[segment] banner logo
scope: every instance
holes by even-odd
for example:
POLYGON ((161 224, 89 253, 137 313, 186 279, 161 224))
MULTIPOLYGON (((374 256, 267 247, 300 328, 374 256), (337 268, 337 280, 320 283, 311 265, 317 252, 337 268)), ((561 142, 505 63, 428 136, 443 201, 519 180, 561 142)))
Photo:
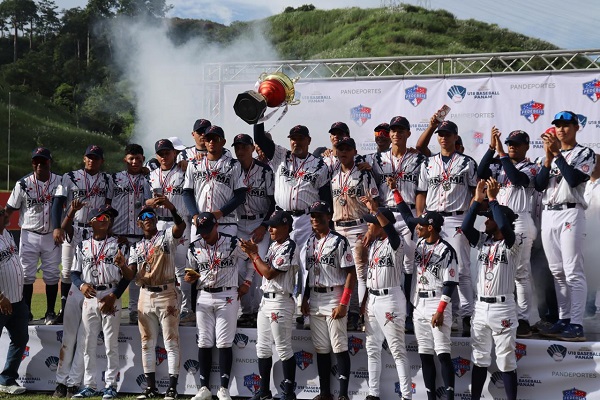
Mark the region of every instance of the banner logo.
POLYGON ((300 370, 305 370, 309 365, 313 364, 313 355, 312 353, 302 350, 295 353, 294 354, 295 360, 297 365, 300 370))
POLYGON ((359 127, 364 125, 367 121, 371 119, 372 113, 371 115, 372 108, 360 104, 355 107, 350 109, 350 117, 359 127))
POLYGON ((191 375, 195 375, 199 369, 199 362, 197 361, 192 359, 188 359, 184 364, 184 368, 187 372, 187 373, 191 375))
POLYGON ((363 348, 363 340, 359 338, 354 336, 350 336, 348 339, 348 350, 350 354, 354 356, 355 355, 359 352, 359 350, 363 348))
POLYGON ((455 103, 460 103, 465 98, 467 91, 465 87, 457 85, 453 85, 448 91, 447 94, 450 99, 455 103))
POLYGON ((591 101, 596 102, 600 99, 600 80, 596 79, 593 80, 588 82, 583 82, 583 87, 582 94, 588 97, 591 101))
POLYGON ((246 347, 248 343, 249 339, 247 335, 239 333, 236 333, 233 343, 239 348, 242 349, 246 347))
POLYGON ((531 123, 536 122, 539 117, 544 114, 544 104, 533 100, 527 103, 521 104, 521 109, 520 114, 524 117, 531 123))
POLYGON ((572 389, 568 389, 563 391, 563 400, 585 400, 587 395, 588 394, 584 391, 573 387, 572 389))
POLYGON ((167 352, 165 348, 159 346, 155 346, 156 360, 156 366, 160 365, 163 361, 167 359, 167 352))
POLYGON ((58 342, 62 343, 63 335, 63 330, 60 330, 56 332, 56 338, 57 342, 58 342))
POLYGON ((422 103, 427 97, 427 88, 416 85, 415 86, 405 89, 405 99, 409 101, 415 108, 422 103))
POLYGON ((588 119, 587 117, 581 114, 577 114, 578 118, 578 121, 581 128, 580 130, 581 130, 586 126, 588 119))
POLYGON ((136 382, 141 389, 144 390, 147 388, 147 383, 146 378, 144 374, 137 375, 136 382))
POLYGON ((484 134, 481 132, 475 131, 473 134, 473 141, 476 147, 484 143, 484 134))
POLYGON ((460 357, 453 358, 452 361, 454 368, 456 376, 460 378, 461 377, 467 372, 470 371, 470 360, 463 358, 459 356, 460 357))
POLYGON ((59 358, 55 356, 49 356, 45 361, 46 366, 51 370, 49 371, 56 371, 58 366, 59 360, 59 358))
POLYGON ((504 389, 504 383, 502 377, 502 372, 498 371, 495 371, 491 376, 491 381, 494 386, 498 389, 504 389))
POLYGON ((25 346, 25 348, 24 352, 22 356, 22 360, 23 360, 27 357, 29 356, 30 348, 29 346, 25 346))
POLYGON ((256 394, 260 388, 260 376, 254 373, 250 374, 243 377, 244 386, 248 388, 252 394, 256 394))
POLYGON ((515 352, 517 362, 518 361, 523 357, 527 355, 527 346, 524 344, 517 342, 516 343, 516 347, 515 352))
POLYGON ((561 362, 565 357, 567 353, 567 348, 561 345, 555 344, 552 345, 547 348, 547 352, 550 356, 555 362, 561 362))

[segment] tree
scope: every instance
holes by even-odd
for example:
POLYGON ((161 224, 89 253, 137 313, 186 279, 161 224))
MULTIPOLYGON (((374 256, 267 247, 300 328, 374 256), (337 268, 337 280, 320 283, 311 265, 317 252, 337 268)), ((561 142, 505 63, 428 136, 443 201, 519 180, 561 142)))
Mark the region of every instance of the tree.
POLYGON ((38 20, 38 32, 44 42, 50 37, 55 35, 58 31, 60 27, 60 20, 58 16, 59 15, 57 11, 58 7, 54 1, 55 0, 41 0, 38 4, 39 19, 38 20))
POLYGON ((17 43, 18 31, 19 29, 23 30, 25 25, 36 17, 37 7, 33 0, 3 0, 0 4, 0 18, 10 21, 14 34, 14 39, 13 61, 17 61, 17 43))

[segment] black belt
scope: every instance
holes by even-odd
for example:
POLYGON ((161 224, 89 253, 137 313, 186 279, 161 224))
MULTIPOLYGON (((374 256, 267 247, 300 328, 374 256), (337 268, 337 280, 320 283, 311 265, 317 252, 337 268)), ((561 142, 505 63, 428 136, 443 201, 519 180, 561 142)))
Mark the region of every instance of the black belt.
POLYGON ((368 289, 369 293, 376 296, 388 295, 391 291, 391 290, 386 288, 384 289, 368 289))
POLYGON ((481 301, 487 303, 502 303, 506 301, 506 296, 495 296, 491 297, 479 297, 479 301, 481 301))
POLYGON ((76 222, 75 225, 79 227, 90 228, 91 226, 91 225, 86 223, 76 222))
POLYGON ((27 231, 31 233, 33 233, 39 235, 46 235, 51 233, 53 232, 49 232, 45 233, 29 230, 25 229, 27 231))
POLYGON ((545 206, 545 209, 548 210, 555 210, 572 209, 576 207, 577 205, 577 203, 565 203, 561 204, 549 204, 545 206))
POLYGON ((260 214, 256 215, 241 215, 238 217, 242 220, 251 220, 262 219, 266 216, 263 214, 260 214))
POLYGON ((336 288, 334 287, 312 287, 311 290, 318 293, 326 293, 334 290, 336 288))
POLYGON ((170 285, 166 284, 165 285, 153 286, 142 286, 142 288, 147 290, 150 292, 161 292, 168 289, 170 285))
POLYGON ((117 284, 116 284, 108 283, 110 284, 94 285, 90 285, 96 290, 106 290, 117 286, 117 284))
POLYGON ((172 217, 158 217, 158 220, 161 221, 170 221, 168 222, 174 221, 174 218, 172 217))
MULTIPOLYGON (((307 214, 306 210, 285 210, 288 213, 295 217, 301 216, 305 214, 307 214)), ((283 210, 281 207, 276 207, 277 210, 283 210)))
POLYGON ((203 291, 205 291, 209 293, 219 293, 225 291, 227 291, 233 289, 233 287, 220 287, 214 288, 209 287, 205 288, 202 288, 203 291))
POLYGON ((350 227, 357 226, 365 222, 362 218, 360 219, 353 220, 347 221, 337 221, 335 222, 335 226, 344 227, 350 227))
MULTIPOLYGON (((279 293, 263 293, 263 297, 265 298, 269 298, 273 299, 279 296, 287 297, 283 294, 279 293)), ((292 294, 289 294, 290 299, 292 296, 292 294)))
POLYGON ((464 213, 464 211, 460 211, 450 212, 440 211, 439 214, 445 217, 450 216, 463 215, 464 213))
POLYGON ((436 294, 434 290, 429 290, 431 291, 419 291, 418 294, 419 298, 432 298, 436 297, 436 294))

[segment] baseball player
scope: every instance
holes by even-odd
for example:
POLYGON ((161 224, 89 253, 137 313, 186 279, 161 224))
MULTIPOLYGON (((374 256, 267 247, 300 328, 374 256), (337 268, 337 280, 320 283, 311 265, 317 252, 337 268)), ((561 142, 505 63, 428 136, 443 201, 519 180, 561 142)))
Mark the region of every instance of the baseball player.
MULTIPOLYGON (((237 232, 237 216, 236 209, 245 202, 247 188, 244 184, 239 162, 231 157, 230 153, 224 153, 223 148, 226 143, 225 135, 222 128, 215 125, 206 130, 205 138, 207 149, 206 157, 191 161, 186 170, 184 185, 184 200, 193 222, 200 212, 212 212, 219 222, 220 231, 234 237, 237 232)), ((191 241, 197 240, 199 236, 192 227, 191 241)))
POLYGON ((173 400, 177 398, 177 387, 180 365, 179 326, 179 312, 181 301, 181 293, 177 286, 175 259, 176 249, 186 229, 186 224, 173 205, 166 197, 162 197, 162 206, 172 214, 175 226, 166 230, 157 230, 157 215, 153 208, 145 207, 138 213, 137 222, 144 233, 143 239, 132 245, 129 257, 129 267, 124 275, 129 279, 135 277, 135 283, 141 287, 139 302, 139 326, 142 349, 142 361, 147 387, 137 399, 141 400, 159 397, 160 393, 156 387, 156 354, 155 350, 160 328, 162 328, 162 335, 167 353, 169 378, 169 386, 165 394, 165 400, 173 400))
POLYGON ((468 241, 461 233, 460 228, 465 212, 469 206, 472 193, 476 185, 476 163, 471 157, 457 153, 455 143, 458 136, 458 128, 456 124, 450 121, 443 121, 437 127, 438 139, 441 149, 440 153, 427 158, 421 166, 417 189, 416 204, 417 213, 421 215, 424 209, 439 212, 445 219, 443 230, 446 239, 458 254, 459 268, 459 284, 458 291, 460 302, 459 316, 462 317, 463 336, 470 336, 470 319, 473 309, 473 289, 471 281, 470 262, 470 249, 468 241))
MULTIPOLYGON (((126 170, 112 174, 112 188, 113 188, 111 205, 118 213, 113 222, 112 233, 117 236, 122 243, 126 242, 132 244, 140 240, 143 236, 142 231, 136 224, 136 217, 147 199, 151 197, 150 189, 147 178, 143 175, 142 170, 144 160, 145 160, 143 148, 137 144, 128 144, 125 149, 124 161, 126 165, 126 170)), ((137 309, 137 305, 139 297, 139 287, 132 282, 129 288, 129 320, 130 324, 137 324, 138 313, 137 309)))
POLYGON ((557 298, 559 306, 559 320, 550 328, 540 333, 546 336, 553 337, 568 341, 586 341, 582 325, 587 293, 587 288, 582 249, 586 228, 585 210, 587 206, 584 196, 585 186, 595 166, 596 161, 594 152, 589 148, 579 145, 576 140, 576 134, 579 128, 578 115, 570 111, 563 111, 556 114, 552 122, 555 126, 556 136, 549 133, 543 133, 545 156, 539 173, 536 177, 535 188, 539 191, 545 190, 542 201, 544 208, 542 212, 542 239, 550 268, 555 280, 557 298))
POLYGON ((492 177, 500 183, 500 191, 497 199, 500 205, 506 205, 519 216, 515 224, 515 232, 522 240, 520 260, 518 264, 516 278, 516 292, 518 312, 518 320, 517 337, 530 337, 532 333, 529 321, 532 302, 533 291, 530 260, 532 245, 537 233, 531 214, 533 196, 535 191, 534 186, 534 181, 538 168, 526 156, 529 145, 529 135, 525 132, 520 130, 512 131, 504 141, 508 148, 508 153, 504 150, 500 138, 501 132, 494 126, 491 132, 491 142, 488 150, 483 157, 477 169, 477 175, 480 180, 492 177), (496 152, 498 156, 498 160, 493 158, 496 152))
POLYGON ((301 309, 303 314, 311 316, 310 321, 311 336, 317 355, 317 365, 319 378, 320 394, 314 399, 321 400, 332 400, 330 387, 331 357, 332 350, 336 358, 339 384, 339 393, 338 400, 348 400, 348 388, 350 373, 350 356, 348 352, 347 321, 347 311, 352 291, 356 283, 356 274, 351 250, 348 240, 340 234, 329 229, 332 214, 330 206, 325 201, 317 201, 309 209, 311 223, 313 231, 303 252, 308 273, 301 309))
POLYGON ((494 349, 496 356, 496 364, 501 373, 507 400, 517 400, 516 327, 517 314, 514 299, 515 277, 520 255, 520 242, 515 235, 514 222, 518 217, 511 209, 498 203, 497 198, 501 185, 493 178, 486 180, 480 180, 477 184, 473 201, 463 221, 462 231, 471 245, 479 250, 478 258, 477 299, 472 321, 472 355, 473 367, 471 383, 471 400, 479 400, 487 377, 487 369, 491 364, 491 354, 494 349), (479 213, 487 217, 485 224, 485 232, 479 232, 473 227, 479 209, 488 194, 489 210, 479 213))
MULTIPOLYGON (((61 262, 62 266, 61 277, 61 311, 64 309, 68 294, 71 288, 70 270, 73 264, 75 250, 78 244, 90 236, 89 213, 94 209, 111 202, 112 182, 109 174, 99 171, 104 161, 104 153, 102 148, 96 145, 89 145, 86 149, 83 159, 84 165, 83 169, 69 172, 63 175, 60 187, 57 190, 52 202, 52 212, 53 236, 56 245, 62 245, 62 251, 61 262), (74 232, 72 237, 65 241, 65 234, 61 227, 61 221, 64 204, 70 204, 73 199, 81 199, 84 205, 75 215, 73 220, 74 226, 74 232)), ((60 311, 54 323, 63 324, 63 313, 60 311)))
MULTIPOLYGON (((187 163, 200 158, 196 156, 199 154, 206 155, 207 152, 205 138, 205 133, 212 125, 210 121, 205 119, 199 119, 194 122, 193 130, 191 134, 194 140, 195 144, 192 146, 187 147, 178 154, 177 161, 185 161, 187 167, 187 163)), ((185 166, 183 169, 185 170, 185 166)))
POLYGON ((403 200, 398 190, 393 189, 399 211, 411 231, 416 230, 419 239, 416 246, 415 252, 413 273, 415 277, 412 283, 411 300, 415 307, 413 317, 415 334, 419 348, 418 350, 422 365, 424 383, 427 391, 428 400, 436 400, 436 369, 434 361, 434 353, 438 356, 445 388, 446 400, 454 400, 454 369, 451 357, 451 330, 452 316, 451 307, 447 307, 458 282, 458 270, 456 253, 449 243, 440 237, 444 220, 443 216, 434 211, 430 211, 417 218, 413 217, 412 212, 403 200))
POLYGON ((330 174, 334 171, 332 170, 339 168, 339 161, 337 156, 337 152, 336 145, 340 139, 350 137, 350 132, 348 126, 343 122, 338 121, 332 124, 329 133, 330 141, 332 145, 331 149, 324 147, 320 147, 316 149, 313 153, 316 157, 322 157, 324 162, 328 166, 330 174))
POLYGON ((374 164, 374 159, 377 153, 382 153, 388 151, 390 148, 391 143, 390 132, 390 128, 389 123, 385 122, 376 126, 374 130, 374 140, 377 146, 376 152, 365 156, 365 160, 367 164, 372 165, 374 164))
MULTIPOLYGON (((197 400, 210 400, 212 396, 209 386, 209 381, 212 364, 212 349, 216 344, 219 354, 220 387, 217 393, 218 400, 231 400, 228 388, 233 358, 232 345, 236 330, 236 324, 240 297, 247 293, 249 287, 245 285, 238 286, 238 275, 237 268, 239 260, 247 257, 238 245, 238 238, 219 231, 217 220, 214 213, 204 212, 197 216, 196 227, 201 238, 190 244, 188 256, 192 270, 187 270, 185 279, 189 282, 197 282, 198 294, 196 307, 198 335, 198 356, 200 375, 200 390, 192 399, 197 400)), ((255 269, 248 269, 245 280, 251 280, 255 269)))
POLYGON ((92 236, 78 244, 76 252, 76 262, 71 272, 71 279, 74 285, 82 292, 85 297, 83 304, 82 319, 86 337, 84 351, 84 380, 85 388, 72 398, 86 398, 101 395, 103 399, 108 400, 117 397, 116 386, 116 380, 119 367, 118 334, 119 334, 121 305, 120 296, 127 287, 130 281, 123 277, 122 269, 126 267, 126 261, 116 237, 109 235, 111 223, 117 215, 117 211, 109 206, 103 206, 89 211, 89 222, 92 228, 92 236), (107 368, 104 378, 106 386, 103 391, 98 392, 96 382, 96 351, 98 343, 97 337, 101 331, 104 335, 104 341, 106 350, 107 368))
MULTIPOLYGON (((265 235, 267 227, 266 221, 273 212, 275 207, 273 194, 274 186, 273 171, 268 165, 253 158, 254 142, 248 134, 239 134, 234 137, 233 145, 237 159, 240 163, 243 183, 247 190, 245 203, 238 208, 238 239, 251 240, 258 245, 258 253, 262 258, 266 255, 269 245, 269 239, 265 235)), ((251 260, 242 260, 239 268, 241 285, 249 285, 250 289, 246 295, 241 298, 241 305, 242 315, 238 321, 238 327, 256 327, 256 320, 261 298, 260 288, 261 284, 260 274, 254 274, 253 281, 244 281, 245 275, 248 268, 253 268, 251 260)))
MULTIPOLYGON (((31 158, 32 162, 33 172, 18 181, 9 198, 6 205, 6 211, 8 220, 15 210, 19 210, 19 225, 21 229, 19 258, 24 270, 23 300, 31 311, 31 302, 38 264, 43 273, 43 277, 46 287, 46 310, 44 321, 46 325, 52 324, 56 317, 54 309, 58 292, 58 284, 60 275, 59 266, 61 253, 60 246, 55 245, 52 234, 51 217, 51 202, 61 181, 61 177, 51 172, 52 157, 48 149, 40 147, 33 150, 31 158)), ((28 318, 32 319, 31 313, 28 318)))
POLYGON ((26 389, 17 383, 19 366, 24 358, 24 354, 29 337, 28 326, 29 309, 23 299, 24 271, 19 259, 17 246, 11 234, 6 228, 8 224, 8 215, 5 208, 0 206, 0 335, 6 327, 10 338, 5 364, 3 370, 0 374, 0 393, 19 394, 24 393, 26 389))
POLYGON ((184 278, 185 274, 185 268, 189 266, 187 258, 187 251, 189 244, 191 220, 183 198, 183 189, 185 177, 185 173, 176 161, 178 152, 169 139, 160 139, 155 144, 156 157, 161 166, 149 174, 150 186, 154 196, 146 201, 146 205, 154 209, 158 219, 157 226, 158 231, 169 230, 174 224, 173 216, 161 205, 165 198, 174 205, 186 223, 185 233, 178 239, 179 243, 176 249, 175 260, 177 278, 182 294, 180 321, 182 325, 195 325, 195 315, 193 311, 193 300, 191 286, 184 278))
POLYGON ((402 399, 412 399, 410 368, 405 345, 405 335, 406 301, 402 288, 403 274, 410 273, 413 269, 407 270, 403 262, 404 256, 404 242, 394 227, 395 218, 392 212, 386 208, 378 209, 377 201, 369 196, 362 196, 361 201, 365 204, 369 211, 363 218, 369 224, 369 228, 373 241, 369 249, 369 257, 368 270, 365 277, 368 293, 361 300, 365 315, 366 348, 368 357, 369 387, 369 394, 366 400, 378 400, 380 386, 379 381, 382 367, 381 358, 381 347, 386 339, 395 362, 399 379, 400 391, 402 399))
POLYGON ((282 362, 282 366, 284 381, 284 390, 280 399, 287 400, 296 400, 294 389, 296 365, 292 345, 292 325, 295 306, 293 295, 297 271, 299 267, 299 256, 297 246, 289 235, 292 228, 293 219, 290 214, 281 210, 277 210, 266 223, 269 225, 269 231, 272 241, 266 257, 261 257, 258 246, 251 241, 241 240, 241 247, 250 258, 259 274, 263 276, 263 298, 261 302, 257 324, 257 346, 258 363, 260 378, 260 389, 254 397, 255 400, 272 399, 272 394, 270 390, 270 377, 272 366, 272 343, 274 342, 279 358, 282 362))

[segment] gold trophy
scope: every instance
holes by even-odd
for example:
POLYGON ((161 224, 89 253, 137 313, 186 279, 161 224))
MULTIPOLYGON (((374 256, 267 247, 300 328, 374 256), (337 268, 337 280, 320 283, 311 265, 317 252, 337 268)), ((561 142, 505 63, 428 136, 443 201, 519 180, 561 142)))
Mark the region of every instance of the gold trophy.
POLYGON ((294 83, 300 78, 290 78, 282 72, 275 72, 270 74, 262 73, 259 78, 258 91, 251 90, 238 94, 234 106, 234 110, 237 116, 249 124, 255 124, 264 121, 269 118, 272 114, 264 116, 267 107, 277 108, 285 106, 299 104, 300 100, 294 99, 295 95, 294 83))

